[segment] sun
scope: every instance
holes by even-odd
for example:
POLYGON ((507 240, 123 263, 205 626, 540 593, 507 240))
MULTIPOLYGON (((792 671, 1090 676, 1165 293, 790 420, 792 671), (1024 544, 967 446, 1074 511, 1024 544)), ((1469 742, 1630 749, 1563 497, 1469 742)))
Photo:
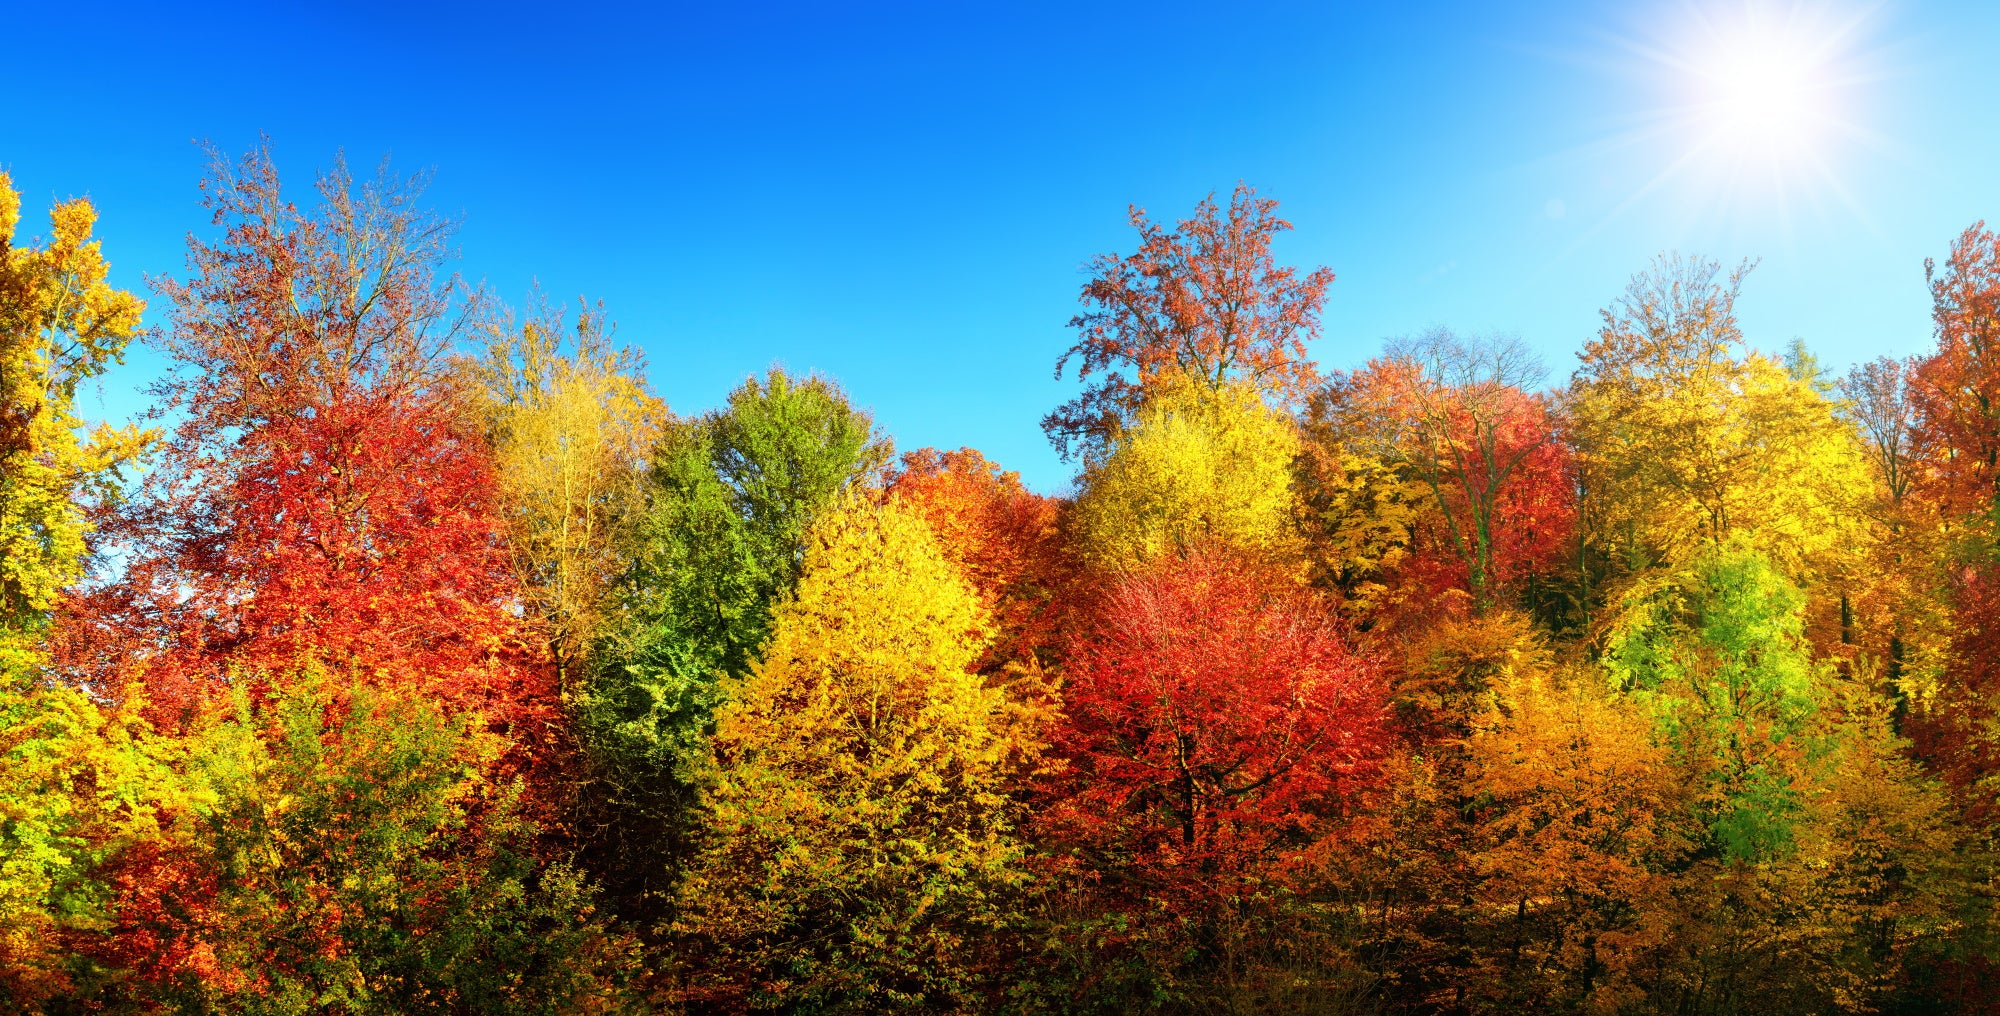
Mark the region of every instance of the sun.
POLYGON ((1835 37, 1815 37, 1810 26, 1788 21, 1774 24, 1747 17, 1735 23, 1712 24, 1686 62, 1693 99, 1690 120, 1709 156, 1742 169, 1780 169, 1790 163, 1821 161, 1830 131, 1839 124, 1839 91, 1843 76, 1835 37))

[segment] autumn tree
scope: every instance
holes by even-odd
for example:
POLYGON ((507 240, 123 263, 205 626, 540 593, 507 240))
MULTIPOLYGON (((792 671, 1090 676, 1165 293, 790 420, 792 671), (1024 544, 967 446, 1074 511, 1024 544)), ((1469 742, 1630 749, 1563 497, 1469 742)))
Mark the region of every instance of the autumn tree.
POLYGON ((0 995, 27 1009, 58 999, 90 998, 121 973, 96 955, 112 926, 114 898, 104 870, 130 849, 142 849, 159 837, 159 812, 174 800, 174 782, 164 762, 172 747, 154 735, 140 713, 141 696, 130 692, 119 705, 105 709, 79 689, 56 685, 31 686, 24 682, 0 690, 0 995))
POLYGON ((86 199, 59 203, 51 210, 51 236, 39 245, 18 237, 20 201, 6 173, 0 173, 0 995, 29 1010, 57 995, 88 992, 92 982, 113 975, 77 952, 78 943, 98 935, 109 920, 109 894, 99 868, 120 851, 151 836, 164 778, 150 733, 134 708, 112 705, 47 673, 44 641, 58 597, 87 573, 95 513, 112 500, 120 481, 119 470, 155 436, 135 427, 86 429, 74 406, 79 387, 120 361, 139 329, 142 301, 109 285, 100 244, 91 237, 97 213, 86 199))
POLYGON ((1475 950, 1466 975, 1485 1004, 1496 1008, 1535 1006, 1550 1011, 1616 1011, 1644 1001, 1672 923, 1673 876, 1695 847, 1685 789, 1645 711, 1584 669, 1565 671, 1532 647, 1526 658, 1497 677, 1488 710, 1476 720, 1466 746, 1465 790, 1471 815, 1466 861, 1474 881, 1475 950))
POLYGON ((1809 381, 1794 378, 1778 362, 1746 349, 1733 309, 1748 263, 1724 276, 1717 262, 1666 255, 1633 280, 1619 303, 1604 311, 1599 336, 1587 344, 1568 393, 1588 537, 1598 556, 1593 572, 1613 579, 1655 566, 1683 563, 1739 531, 1753 537, 1788 574, 1802 577, 1828 570, 1832 561, 1856 549, 1864 537, 1855 497, 1870 486, 1856 436, 1834 414, 1834 404, 1809 381))
POLYGON ((667 409, 647 388, 637 350, 616 344, 602 308, 583 307, 570 327, 560 309, 540 302, 524 320, 506 316, 487 324, 485 354, 466 366, 476 381, 505 504, 508 544, 517 574, 547 635, 550 652, 566 685, 594 648, 613 593, 630 556, 634 525, 642 515, 645 468, 667 409))
POLYGON ((87 505, 116 489, 118 470, 154 436, 133 426, 119 431, 101 423, 87 435, 74 407, 78 387, 123 360, 125 348, 138 333, 143 301, 106 283, 109 267, 91 234, 97 214, 87 199, 58 203, 51 211, 52 237, 42 246, 19 242, 20 199, 6 174, 0 172, 0 667, 10 671, 30 664, 39 652, 34 646, 61 591, 84 576, 87 538, 93 528, 87 505))
POLYGON ((1009 736, 1006 697, 973 672, 991 630, 978 596, 946 560, 925 522, 894 500, 881 507, 852 499, 815 522, 797 590, 777 610, 771 642, 748 674, 734 680, 717 718, 714 777, 702 792, 709 830, 705 847, 682 888, 672 930, 685 948, 683 995, 720 1011, 963 1011, 982 997, 980 936, 1008 922, 1004 901, 1024 877, 1008 791, 1010 772, 1026 746, 1009 736))
POLYGON ((606 877, 630 900, 664 893, 681 858, 695 789, 707 765, 715 709, 725 701, 725 679, 746 674, 770 635, 773 612, 797 583, 811 525, 849 490, 872 480, 891 454, 866 413, 854 407, 838 386, 821 376, 794 377, 776 369, 733 390, 725 407, 697 418, 670 421, 653 449, 640 516, 632 522, 630 558, 600 636, 590 678, 572 695, 572 706, 618 818, 607 829, 606 877))
POLYGON ((1090 933, 1139 951, 1164 983, 1214 962, 1279 907, 1287 859, 1339 828, 1349 796, 1370 785, 1381 744, 1382 692, 1375 666, 1349 648, 1337 624, 1314 599, 1284 578, 1238 557, 1205 551, 1159 560, 1106 592, 1067 653, 1066 720, 1053 734, 1052 747, 1069 766, 1054 782, 1054 797, 1038 818, 1041 834, 1060 856, 1081 865, 1113 917, 1090 933))
POLYGON ((970 447, 945 452, 927 448, 905 453, 885 481, 885 492, 929 524, 941 549, 977 593, 994 620, 994 643, 980 669, 987 673, 1042 671, 1055 661, 1059 594, 1072 567, 1060 535, 1061 501, 1028 491, 1017 473, 1003 470, 970 447))
POLYGON ((1910 391, 1918 416, 1917 435, 1926 452, 1919 501, 1934 512, 1934 529, 1941 538, 1933 556, 1943 566, 1938 597, 1949 606, 1950 635, 1928 688, 1918 688, 1929 700, 1913 719, 1912 731, 1923 752, 1949 779, 1964 805, 1980 824, 1990 826, 2000 815, 2000 794, 1995 793, 1993 774, 2000 771, 2000 737, 1994 736, 1995 717, 2000 716, 2000 567, 1995 551, 2000 545, 2000 409, 2000 236, 1980 221, 1956 238, 1942 270, 1927 261, 1937 349, 1918 362, 1910 391))
POLYGON ((591 913, 588 889, 572 869, 537 865, 518 806, 519 784, 489 778, 504 743, 472 715, 446 716, 407 686, 345 690, 318 673, 283 675, 270 695, 254 702, 241 685, 194 722, 176 753, 182 788, 163 837, 123 856, 111 869, 120 890, 113 961, 134 974, 115 994, 182 1012, 280 1013, 334 1011, 362 1014, 624 1012, 616 998, 631 959, 628 945, 591 913))
POLYGON ((1135 206, 1128 214, 1142 241, 1136 254, 1104 254, 1095 259, 1079 300, 1089 309, 1070 320, 1080 337, 1057 362, 1058 379, 1074 357, 1082 382, 1098 377, 1082 395, 1046 416, 1043 428, 1065 458, 1080 451, 1087 457, 1108 446, 1163 380, 1215 390, 1241 382, 1259 395, 1283 402, 1303 401, 1317 375, 1305 346, 1319 335, 1319 315, 1334 273, 1321 267, 1301 277, 1296 269, 1278 265, 1270 248, 1274 238, 1292 225, 1276 215, 1276 202, 1239 183, 1225 211, 1211 194, 1169 233, 1135 206))
POLYGON ((521 621, 491 460, 445 354, 474 316, 458 281, 441 273, 451 228, 417 207, 422 181, 387 176, 359 185, 341 163, 318 180, 318 205, 304 210, 284 197, 267 148, 233 165, 218 157, 203 188, 219 236, 189 241, 189 276, 157 283, 172 308, 163 344, 175 367, 156 389, 176 424, 154 470, 119 525, 124 567, 112 581, 75 601, 61 643, 69 670, 116 689, 118 676, 143 670, 155 716, 170 724, 183 722, 234 678, 319 662, 360 682, 415 682, 454 708, 477 709, 513 739, 524 760, 556 741, 553 683, 521 621))
POLYGON ((1942 272, 1928 259, 1925 270, 1931 290, 1937 350, 1918 364, 1914 394, 1926 438, 1940 449, 1937 467, 1944 495, 1964 514, 2000 513, 2000 235, 1987 229, 1982 220, 1955 239, 1942 272))
POLYGON ((1335 376, 1310 399, 1299 420, 1300 442, 1293 469, 1296 518, 1311 581, 1337 599, 1354 616, 1371 623, 1386 612, 1416 600, 1427 602, 1438 590, 1406 581, 1404 566, 1426 553, 1425 531, 1435 527, 1436 498, 1409 466, 1374 439, 1375 427, 1362 400, 1351 398, 1346 376, 1335 376))
POLYGON ((1529 391, 1541 378, 1540 362, 1516 338, 1467 339, 1441 329, 1392 343, 1385 356, 1337 387, 1365 428, 1353 438, 1385 460, 1402 465, 1429 492, 1448 552, 1463 571, 1465 587, 1477 608, 1490 606, 1508 582, 1560 560, 1568 549, 1574 521, 1574 480, 1565 447, 1558 439, 1555 417, 1544 397, 1529 391))
POLYGON ((1105 458, 1086 472, 1069 520, 1076 553, 1086 563, 1102 569, 1133 567, 1204 544, 1224 545, 1267 560, 1289 562, 1297 553, 1290 470, 1299 443, 1291 420, 1265 405, 1247 384, 1233 383, 1214 389, 1175 381, 1160 386, 1111 445, 1105 458))
POLYGON ((1606 1011, 1641 1000, 1664 938, 1673 870, 1690 850, 1683 783, 1654 736, 1651 716, 1609 688, 1596 668, 1566 667, 1524 614, 1504 608, 1474 614, 1462 605, 1438 611, 1428 627, 1410 632, 1404 657, 1391 673, 1391 711, 1401 744, 1384 759, 1384 783, 1348 834, 1325 850, 1315 886, 1329 907, 1358 913, 1351 944, 1401 1000, 1420 1009, 1445 1012, 1606 1011))

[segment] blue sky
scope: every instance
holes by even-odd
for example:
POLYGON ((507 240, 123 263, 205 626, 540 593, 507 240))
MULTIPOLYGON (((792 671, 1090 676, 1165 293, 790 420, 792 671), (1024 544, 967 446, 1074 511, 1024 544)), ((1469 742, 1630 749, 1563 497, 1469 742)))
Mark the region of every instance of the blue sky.
MULTIPOLYGON (((1922 262, 1978 217, 2000 217, 1999 5, 1981 3, 1193 4, 692 5, 315 3, 34 5, 10 10, 0 156, 31 207, 80 193, 94 198, 117 282, 181 271, 184 236, 201 228, 198 138, 241 152, 268 131, 290 182, 302 189, 338 148, 363 169, 386 153, 400 169, 436 169, 431 204, 463 220, 460 269, 517 302, 536 278, 553 297, 602 299, 676 412, 707 409, 745 375, 773 363, 834 374, 905 447, 973 445, 1048 491, 1068 482, 1036 422, 1076 386, 1050 377, 1089 257, 1132 248, 1128 202, 1170 219, 1241 178, 1276 198, 1295 225, 1279 256, 1337 272, 1316 356, 1331 367, 1360 364, 1388 337, 1435 326, 1520 333, 1561 378, 1628 276, 1663 249, 1761 260, 1740 307, 1751 343, 1774 350, 1799 335, 1832 364, 1921 350, 1930 338, 1922 262), (1800 67, 1785 107, 1817 126, 1777 142, 1713 109, 1718 52, 1800 67)), ((122 417, 160 362, 142 351, 86 409, 122 417)))

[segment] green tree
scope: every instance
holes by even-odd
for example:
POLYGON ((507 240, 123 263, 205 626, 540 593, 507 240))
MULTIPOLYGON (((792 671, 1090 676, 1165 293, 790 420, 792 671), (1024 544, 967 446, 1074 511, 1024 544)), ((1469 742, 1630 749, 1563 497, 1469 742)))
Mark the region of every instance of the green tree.
POLYGON ((1655 1004, 1683 1013, 1866 1011, 1898 983, 1916 945, 1936 940, 1952 919, 1948 903, 1965 889, 1955 863, 1961 844, 1940 786, 1923 774, 1889 724, 1890 704, 1875 690, 1814 657, 1804 637, 1804 594, 1740 537, 1702 553, 1682 569, 1633 587, 1609 636, 1603 663, 1614 687, 1651 714, 1656 735, 1686 792, 1697 833, 1689 864, 1676 868, 1668 948, 1657 961, 1655 1004))
POLYGON ((875 436, 869 415, 853 407, 837 385, 821 377, 794 378, 775 368, 763 380, 747 379, 717 412, 668 424, 653 452, 642 512, 633 524, 631 559, 603 628, 591 677, 574 693, 572 703, 614 812, 607 862, 627 899, 665 890, 684 845, 685 813, 707 760, 714 711, 724 700, 724 677, 746 673, 769 635, 773 608, 796 584, 810 525, 848 490, 872 477, 889 459, 888 442, 875 436))
POLYGON ((185 796, 163 841, 120 874, 119 955, 135 971, 134 996, 185 1013, 297 1014, 301 1013, 418 1014, 629 1012, 618 996, 631 950, 591 909, 589 887, 568 867, 539 865, 526 848, 534 829, 517 811, 518 786, 488 779, 503 745, 476 715, 447 716, 417 694, 338 685, 310 673, 283 680, 255 700, 239 682, 229 709, 206 718, 176 752, 185 796))

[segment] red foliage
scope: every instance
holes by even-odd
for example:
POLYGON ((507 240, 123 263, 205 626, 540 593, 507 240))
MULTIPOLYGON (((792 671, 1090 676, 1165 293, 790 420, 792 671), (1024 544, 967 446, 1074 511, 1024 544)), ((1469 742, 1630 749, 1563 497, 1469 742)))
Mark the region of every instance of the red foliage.
POLYGON ((1318 377, 1304 345, 1320 333, 1319 314, 1334 273, 1322 267, 1300 278, 1294 268, 1277 266, 1270 250, 1272 238, 1292 225, 1275 214, 1276 202, 1239 183, 1225 215, 1210 194, 1172 233, 1160 228, 1135 206, 1129 218, 1142 237, 1138 252, 1125 258, 1110 253, 1097 258, 1079 299, 1092 309, 1069 322, 1082 334, 1057 363, 1058 378, 1071 358, 1080 358, 1079 380, 1102 374, 1097 384, 1044 419, 1043 427, 1066 454, 1074 441, 1095 442, 1110 434, 1164 372, 1179 370, 1200 383, 1215 385, 1230 379, 1246 379, 1266 393, 1302 400, 1318 377))
POLYGON ((1060 501, 1028 491, 1014 472, 1005 472, 969 447, 947 452, 926 448, 906 453, 888 481, 889 493, 915 509, 931 527, 941 545, 994 614, 997 636, 979 669, 992 672, 1012 661, 1040 666, 1050 662, 1057 622, 1055 595, 1071 569, 1057 531, 1060 501))
MULTIPOLYGON (((1555 419, 1543 397, 1508 388, 1501 401, 1503 407, 1492 424, 1476 424, 1462 411, 1452 415, 1449 431, 1456 435, 1449 443, 1459 461, 1453 473, 1462 473, 1464 481, 1443 486, 1445 511, 1467 529, 1477 503, 1491 499, 1492 581, 1503 588, 1531 575, 1549 573, 1573 554, 1577 519, 1576 469, 1568 446, 1557 439, 1555 419), (1479 426, 1489 427, 1494 436, 1492 462, 1511 463, 1504 473, 1496 473, 1485 456, 1465 454, 1475 443, 1472 435, 1479 426)), ((1463 561, 1458 568, 1463 582, 1463 561)))
POLYGON ((1070 763, 1043 821, 1049 835, 1096 857, 1105 880, 1136 879, 1138 888, 1194 915, 1254 868, 1327 833, 1352 796, 1374 778, 1373 761, 1383 744, 1384 691, 1375 666, 1351 651, 1334 621, 1311 596, 1246 562, 1203 552, 1123 579, 1095 605, 1089 630, 1069 646, 1065 720, 1053 736, 1053 749, 1070 763))
MULTIPOLYGON (((1955 523, 1963 519, 1989 542, 1999 538, 1993 527, 2000 522, 2000 235, 1979 222, 1955 239, 1942 274, 1930 268, 1937 350, 1917 363, 1910 393, 1918 415, 1916 440, 1925 457, 1925 469, 1918 474, 1916 490, 1955 523)), ((1961 801, 1981 823, 2000 820, 2000 805, 1989 788, 1992 774, 2000 771, 2000 752, 1988 732, 2000 705, 2000 572, 1977 551, 1967 560, 1946 563, 1953 610, 1952 663, 1937 702, 1913 715, 1906 727, 1922 754, 1960 795, 1961 801)))
POLYGON ((465 417, 442 360, 453 326, 466 313, 451 281, 435 277, 444 234, 413 214, 394 190, 354 190, 341 172, 321 181, 322 207, 307 215, 282 200, 267 153, 246 159, 240 175, 220 166, 203 187, 225 238, 213 245, 190 239, 191 279, 158 286, 174 304, 169 346, 180 368, 161 393, 183 416, 137 500, 106 528, 124 542, 122 575, 66 605, 58 640, 63 663, 105 684, 137 662, 158 720, 177 725, 236 671, 282 669, 316 661, 360 681, 421 681, 427 692, 456 707, 478 709, 528 748, 550 737, 556 690, 520 620, 484 445, 465 417))
POLYGON ((2000 507, 2000 236, 1979 221, 1954 241, 1943 275, 1936 275, 1929 263, 1938 349, 1918 364, 1911 394, 1919 412, 1919 442, 1930 450, 1936 483, 1931 493, 1954 512, 1977 513, 2000 507))

